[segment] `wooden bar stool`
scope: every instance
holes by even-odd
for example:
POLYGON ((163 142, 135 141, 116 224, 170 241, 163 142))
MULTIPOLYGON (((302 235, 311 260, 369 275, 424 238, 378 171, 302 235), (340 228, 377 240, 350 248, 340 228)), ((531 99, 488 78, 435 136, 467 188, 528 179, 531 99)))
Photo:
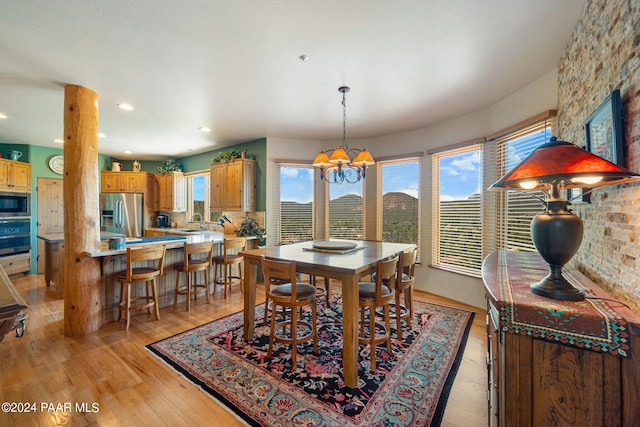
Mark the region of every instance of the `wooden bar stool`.
POLYGON ((209 268, 212 264, 213 248, 213 241, 198 243, 185 243, 183 262, 175 264, 176 273, 176 287, 174 297, 174 307, 177 307, 178 299, 178 295, 186 295, 186 310, 190 312, 191 298, 192 294, 196 300, 197 298, 198 287, 204 289, 206 302, 210 304, 209 293, 209 268), (184 286, 179 286, 181 272, 186 273, 186 282, 184 286), (202 284, 197 284, 197 272, 203 272, 204 280, 202 284))
POLYGON ((227 292, 227 288, 231 288, 232 283, 235 279, 240 285, 242 291, 242 280, 243 278, 242 265, 244 258, 237 253, 246 249, 246 237, 237 237, 235 238, 225 238, 223 245, 223 255, 213 257, 214 269, 214 292, 216 285, 224 285, 224 297, 226 300, 227 292), (237 266, 238 272, 237 276, 232 275, 232 267, 237 266), (219 277, 219 270, 222 269, 222 278, 219 277))
POLYGON ((371 369, 376 372, 376 345, 386 341, 389 354, 392 354, 390 334, 390 314, 389 305, 394 299, 395 293, 394 289, 397 275, 398 256, 391 259, 378 261, 376 267, 376 277, 375 282, 360 282, 359 287, 360 327, 360 333, 358 338, 359 344, 369 344, 371 357, 371 369), (382 307, 384 315, 384 326, 376 322, 376 307, 382 307), (365 314, 367 307, 369 316, 367 323, 365 314), (384 278, 388 279, 389 286, 383 283, 384 278), (383 333, 377 333, 376 328, 380 329, 383 333))
POLYGON ((314 352, 319 354, 316 320, 316 290, 314 286, 304 283, 297 283, 296 274, 296 261, 281 261, 264 258, 261 261, 265 284, 287 279, 288 283, 272 286, 267 286, 268 292, 268 298, 273 304, 272 309, 269 345, 267 357, 272 357, 273 342, 277 341, 292 345, 292 360, 291 373, 297 369, 297 344, 313 340, 314 352), (311 322, 298 317, 302 307, 311 305, 311 322), (277 322, 275 313, 278 307, 284 308, 282 313, 285 318, 281 321, 277 322), (299 334, 300 327, 305 327, 310 331, 299 334), (282 334, 278 334, 277 330, 282 330, 282 334), (290 318, 286 318, 288 313, 290 318))
POLYGON ((122 311, 125 311, 125 329, 128 329, 130 325, 130 311, 147 308, 147 312, 151 314, 150 308, 154 307, 155 316, 158 321, 160 317, 157 295, 156 277, 163 274, 163 267, 166 250, 165 245, 151 245, 153 246, 135 247, 127 247, 127 264, 125 274, 117 276, 117 281, 120 282, 120 298, 118 308, 119 310, 118 321, 121 320, 122 311), (138 282, 145 282, 146 295, 137 296, 131 297, 131 284, 138 282))
POLYGON ((398 266, 398 272, 395 291, 395 301, 392 305, 393 309, 391 316, 392 319, 396 319, 397 327, 397 337, 402 340, 403 336, 401 325, 402 319, 405 319, 410 329, 412 325, 413 312, 412 297, 413 286, 415 282, 415 268, 417 256, 417 248, 408 252, 404 252, 400 254, 398 266), (404 306, 400 302, 401 295, 404 295, 404 306))

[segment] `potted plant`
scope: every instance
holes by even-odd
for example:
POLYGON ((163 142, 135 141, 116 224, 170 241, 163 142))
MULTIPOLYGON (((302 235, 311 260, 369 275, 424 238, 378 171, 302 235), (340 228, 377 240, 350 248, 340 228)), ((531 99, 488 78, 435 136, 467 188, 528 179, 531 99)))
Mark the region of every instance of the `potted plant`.
POLYGON ((231 150, 227 151, 222 151, 218 153, 211 159, 211 163, 217 163, 230 161, 241 157, 242 153, 236 150, 231 150))
POLYGON ((258 245, 262 246, 265 244, 265 240, 266 230, 263 228, 261 228, 256 220, 247 216, 243 220, 240 226, 236 231, 237 236, 246 237, 256 237, 258 240, 258 245))
POLYGON ((164 161, 159 167, 158 165, 158 171, 162 173, 173 172, 182 172, 182 165, 174 159, 164 161))

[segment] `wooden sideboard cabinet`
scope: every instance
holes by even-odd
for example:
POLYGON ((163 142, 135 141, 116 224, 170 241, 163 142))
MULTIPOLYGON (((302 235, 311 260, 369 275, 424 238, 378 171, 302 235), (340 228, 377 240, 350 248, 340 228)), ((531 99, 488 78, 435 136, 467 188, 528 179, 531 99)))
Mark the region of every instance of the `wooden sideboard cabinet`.
POLYGON ((252 212, 256 210, 256 178, 257 168, 256 161, 244 158, 240 158, 226 162, 215 163, 210 165, 210 181, 211 194, 210 201, 212 210, 227 211, 231 211, 252 212))
POLYGON ((587 299, 581 302, 560 301, 532 294, 528 286, 547 275, 547 265, 538 254, 509 251, 497 251, 487 257, 483 263, 482 274, 488 303, 487 318, 488 350, 487 359, 488 375, 489 425, 510 427, 563 426, 640 426, 640 317, 620 303, 576 270, 567 269, 564 274, 572 283, 586 289, 587 299))
POLYGON ((2 158, 0 158, 0 191, 23 192, 31 193, 31 176, 32 168, 31 164, 2 158))
POLYGON ((187 208, 187 182, 183 172, 167 172, 165 173, 155 175, 158 186, 158 193, 157 210, 168 212, 186 212, 187 208))

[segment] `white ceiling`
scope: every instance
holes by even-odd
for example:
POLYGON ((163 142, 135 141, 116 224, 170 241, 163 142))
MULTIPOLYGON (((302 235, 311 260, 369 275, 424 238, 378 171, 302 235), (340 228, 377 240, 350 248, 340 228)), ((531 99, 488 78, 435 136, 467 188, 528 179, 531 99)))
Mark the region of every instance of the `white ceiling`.
POLYGON ((106 137, 99 140, 99 151, 120 158, 156 160, 189 155, 263 137, 340 141, 342 133, 341 85, 352 87, 347 97, 347 139, 377 136, 424 127, 489 106, 557 67, 584 4, 584 0, 360 0, 261 0, 23 0, 3 2, 0 14, 0 111, 9 117, 0 121, 0 142, 60 147, 53 139, 63 137, 64 84, 77 84, 96 91, 99 97, 99 127, 106 137), (128 113, 115 106, 125 101, 136 108, 128 113), (202 125, 213 129, 208 135, 197 129, 202 125), (310 58, 305 63, 298 58, 304 54, 310 58))

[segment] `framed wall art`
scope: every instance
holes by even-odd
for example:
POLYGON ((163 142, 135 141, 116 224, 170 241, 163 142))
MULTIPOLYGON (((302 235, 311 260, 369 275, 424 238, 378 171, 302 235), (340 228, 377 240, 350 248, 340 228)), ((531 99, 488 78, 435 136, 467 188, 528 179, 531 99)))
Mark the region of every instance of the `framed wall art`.
POLYGON ((586 149, 590 152, 599 156, 611 162, 624 167, 624 144, 623 140, 624 136, 622 107, 619 89, 616 89, 609 95, 591 115, 585 123, 586 141, 586 149))

